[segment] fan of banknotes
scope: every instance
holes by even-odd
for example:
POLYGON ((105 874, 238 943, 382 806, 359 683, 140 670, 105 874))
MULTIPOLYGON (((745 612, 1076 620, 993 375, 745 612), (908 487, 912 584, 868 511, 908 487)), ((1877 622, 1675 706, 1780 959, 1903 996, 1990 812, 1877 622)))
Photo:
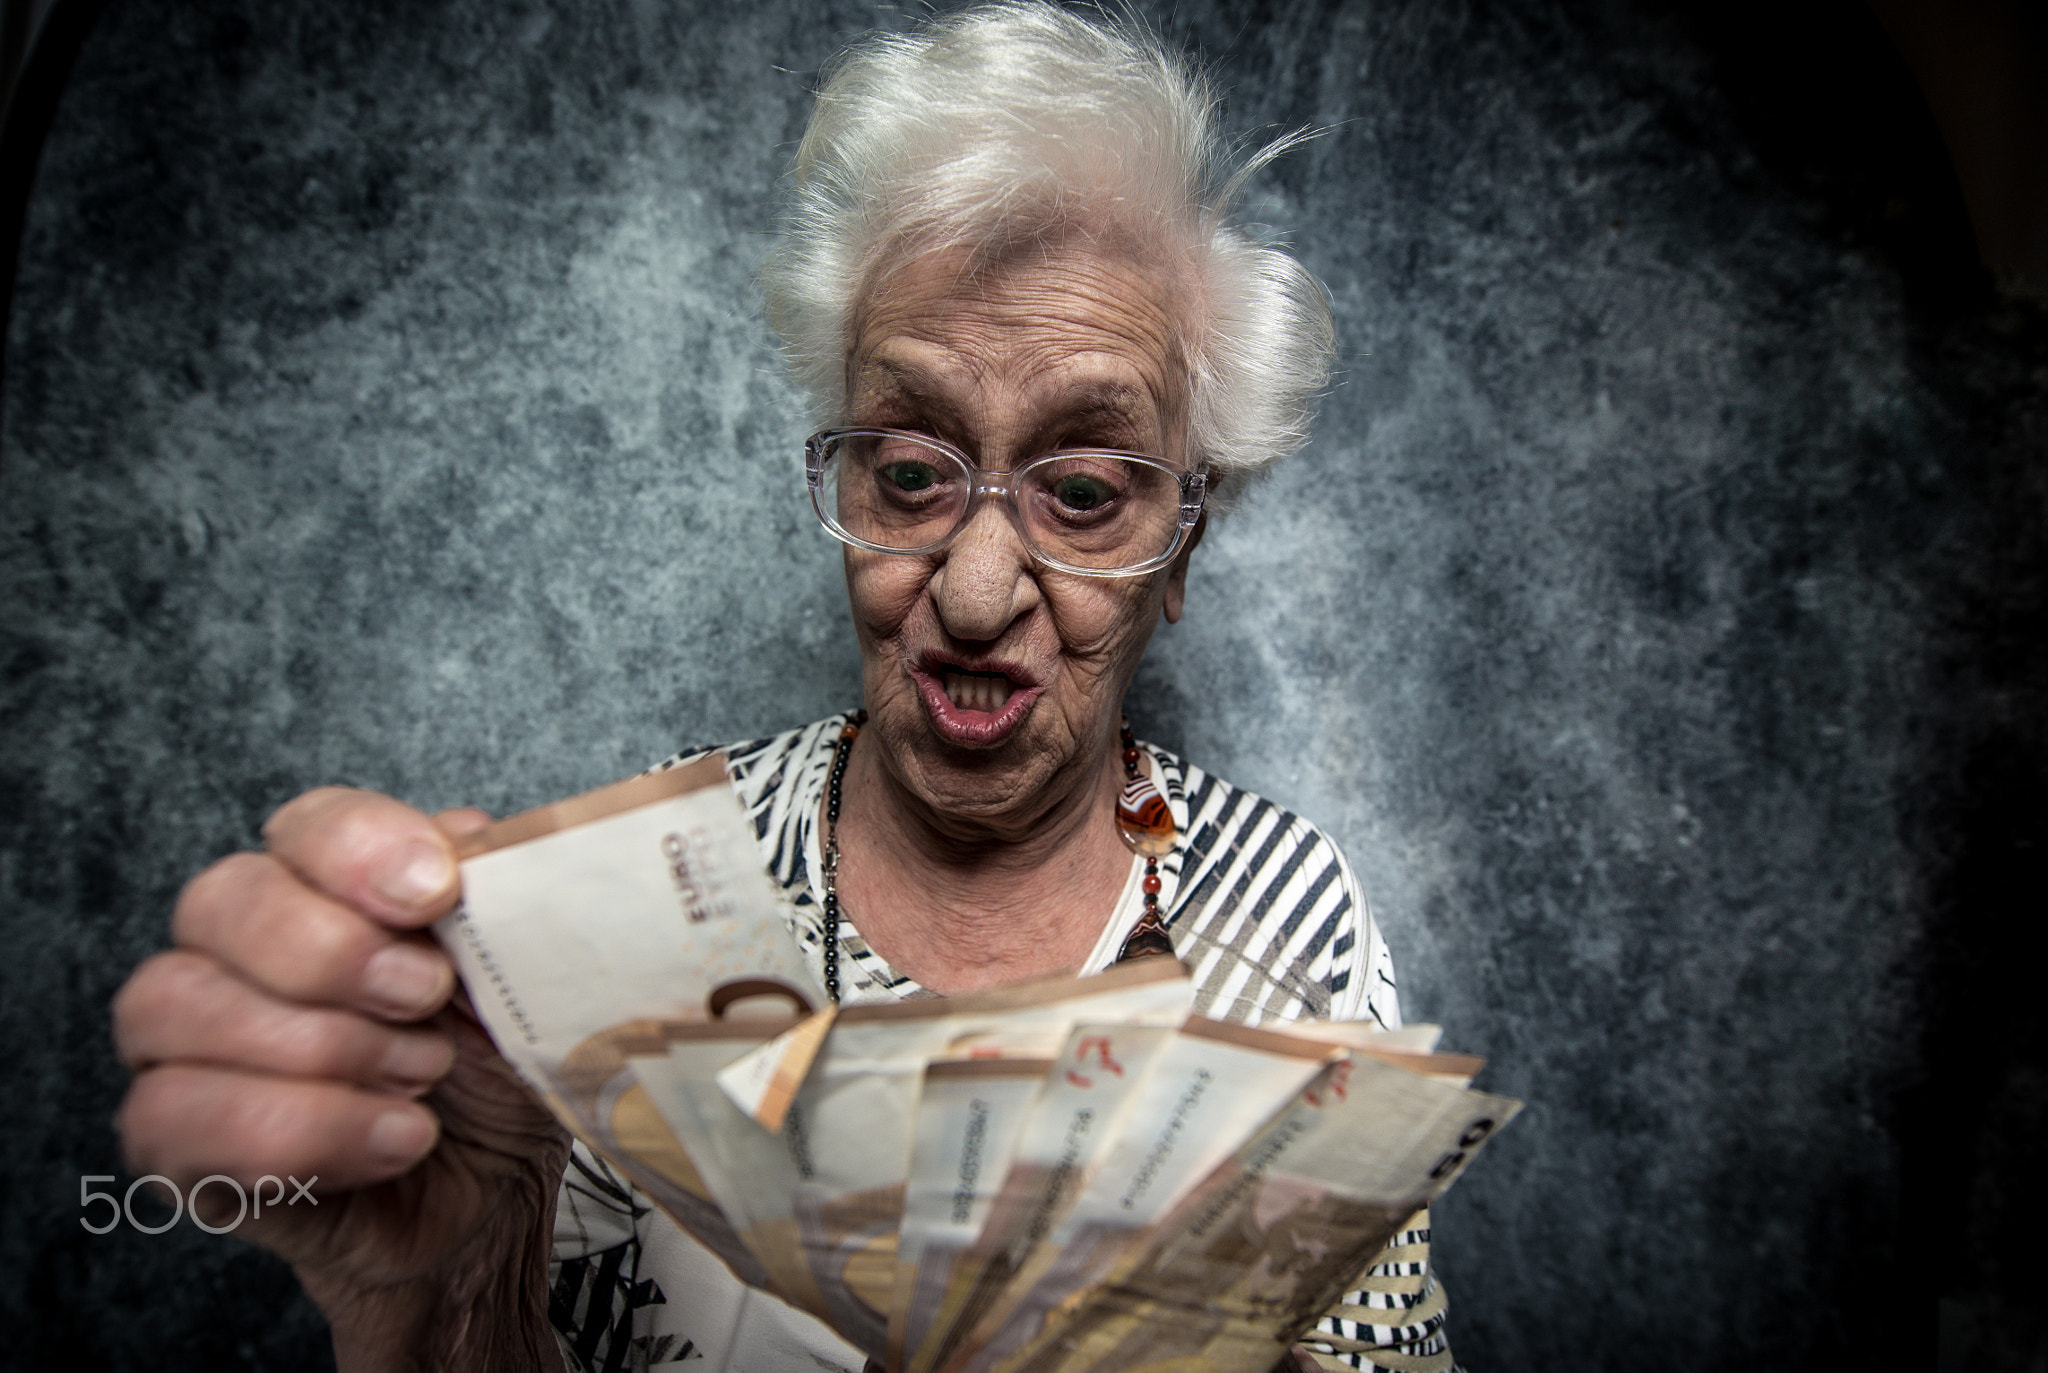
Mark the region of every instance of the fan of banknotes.
POLYGON ((503 1052, 569 1127, 743 1278, 823 1320, 891 1373, 1074 1373, 1095 1368, 1265 1373, 1419 1210, 1453 1181, 1520 1104, 1469 1088, 1478 1060, 1434 1051, 1435 1029, 1332 1022, 1252 1027, 1197 1016, 1186 967, 1167 957, 965 996, 835 1008, 815 985, 717 756, 509 818, 464 845, 464 906, 439 926, 481 1018, 503 1052))

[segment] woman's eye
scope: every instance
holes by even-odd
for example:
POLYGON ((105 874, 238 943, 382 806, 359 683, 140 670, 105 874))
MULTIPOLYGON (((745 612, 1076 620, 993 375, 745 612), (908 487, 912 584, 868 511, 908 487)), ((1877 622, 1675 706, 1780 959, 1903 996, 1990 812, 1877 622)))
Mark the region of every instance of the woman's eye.
POLYGON ((939 474, 930 464, 916 461, 898 461, 885 464, 880 469, 880 477, 894 489, 903 492, 916 492, 926 490, 939 480, 939 474))
POLYGON ((1078 512, 1092 511, 1110 500, 1115 493, 1110 485, 1101 479, 1082 475, 1068 475, 1052 485, 1051 492, 1055 499, 1068 510, 1078 512))

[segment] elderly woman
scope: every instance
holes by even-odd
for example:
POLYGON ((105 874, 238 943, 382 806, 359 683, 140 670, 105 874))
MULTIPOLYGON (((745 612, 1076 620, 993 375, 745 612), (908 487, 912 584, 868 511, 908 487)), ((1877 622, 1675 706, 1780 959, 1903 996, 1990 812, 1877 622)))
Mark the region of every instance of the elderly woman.
MULTIPOLYGON (((1178 620, 1203 522, 1303 437, 1308 403, 1325 378, 1331 328, 1318 286, 1294 260, 1228 226, 1222 212, 1248 169, 1225 168, 1205 86, 1147 36, 1036 5, 973 11, 855 48, 833 70, 796 159, 794 221, 766 276, 770 315, 829 425, 806 445, 810 493, 824 526, 842 542, 866 711, 728 750, 730 772, 824 986, 847 1002, 945 994, 1167 951, 1190 963, 1203 1011, 1238 1019, 1398 1017, 1388 958, 1344 859, 1311 825, 1129 736, 1120 704, 1157 622, 1178 620)), ((699 1353, 736 1370, 860 1368, 862 1357, 811 1318, 747 1287, 555 1127, 457 1006, 452 966, 422 931, 457 898, 450 840, 486 822, 474 811, 427 817, 380 796, 327 788, 291 801, 266 826, 267 852, 227 858, 190 883, 173 918, 176 948, 141 967, 116 1003, 118 1043, 137 1075, 120 1122, 134 1167, 175 1177, 318 1175, 318 1207, 277 1208, 244 1230, 289 1259, 331 1323, 341 1366, 635 1367, 699 1353)), ((1412 1231, 1317 1334, 1327 1358, 1395 1348, 1400 1369, 1448 1366, 1424 1230, 1412 1231)))

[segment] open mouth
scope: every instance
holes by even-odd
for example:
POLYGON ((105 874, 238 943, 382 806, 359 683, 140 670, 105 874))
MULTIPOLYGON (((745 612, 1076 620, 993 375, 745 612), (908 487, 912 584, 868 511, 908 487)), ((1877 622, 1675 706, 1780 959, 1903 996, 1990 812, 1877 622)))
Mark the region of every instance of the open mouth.
POLYGON ((1043 688, 1024 677, 1018 668, 968 668, 952 662, 928 659, 910 668, 934 729, 947 741, 966 747, 990 747, 1003 741, 1020 725, 1043 688))

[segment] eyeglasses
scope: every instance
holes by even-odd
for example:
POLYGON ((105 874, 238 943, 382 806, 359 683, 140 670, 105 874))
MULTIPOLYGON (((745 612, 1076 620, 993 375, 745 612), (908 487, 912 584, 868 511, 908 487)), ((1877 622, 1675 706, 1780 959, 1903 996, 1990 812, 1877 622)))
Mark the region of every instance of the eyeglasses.
POLYGON ((936 438, 890 429, 847 428, 823 431, 806 442, 807 479, 814 508, 827 530, 849 545, 876 552, 924 556, 946 547, 968 523, 980 494, 1002 495, 1024 544, 1039 562, 1067 573, 1103 577, 1139 575, 1166 566, 1178 555, 1201 517, 1206 488, 1205 474, 1181 471, 1156 458, 1114 451, 1062 450, 1035 457, 1004 474, 980 469, 958 450, 936 438))

